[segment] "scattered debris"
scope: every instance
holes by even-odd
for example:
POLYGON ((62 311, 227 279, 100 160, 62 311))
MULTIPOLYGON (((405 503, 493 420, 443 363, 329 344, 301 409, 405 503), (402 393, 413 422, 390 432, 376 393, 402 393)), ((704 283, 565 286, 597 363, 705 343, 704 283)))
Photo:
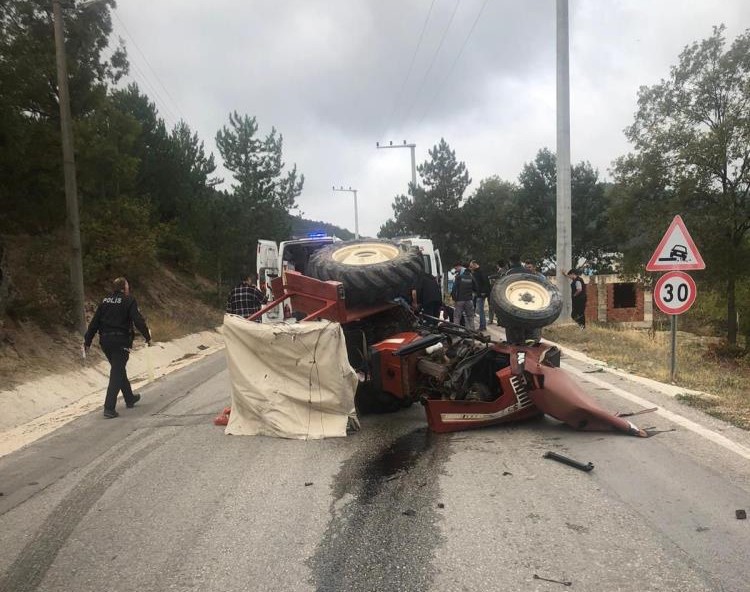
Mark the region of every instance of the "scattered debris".
POLYGON ((412 516, 416 515, 416 511, 412 509, 408 509, 402 512, 402 514, 406 516, 412 516))
POLYGON ((647 428, 643 431, 645 431, 647 435, 647 437, 651 437, 658 434, 677 431, 676 428, 666 429, 662 430, 658 430, 652 427, 653 428, 647 428))
POLYGON ((585 464, 565 456, 556 453, 551 451, 547 451, 543 456, 545 458, 551 459, 573 467, 586 472, 592 471, 594 467, 593 463, 589 462, 585 464))
POLYGON ((313 482, 305 482, 304 485, 306 487, 313 485, 313 482))
POLYGON ((561 584, 565 586, 572 586, 572 582, 567 581, 563 581, 552 579, 545 578, 540 576, 536 574, 533 574, 533 578, 538 580, 561 584))
POLYGON ((502 474, 502 476, 510 476, 514 475, 512 473, 508 471, 504 471, 502 474))
POLYGON ((398 473, 395 474, 390 476, 384 479, 385 482, 393 481, 394 480, 399 479, 401 475, 398 473))
POLYGON ((618 413, 615 415, 618 417, 627 417, 649 413, 657 411, 658 407, 650 408, 634 412, 630 412, 618 413))
POLYGON ((603 373, 604 371, 604 369, 600 367, 592 370, 584 370, 583 373, 603 373))
POLYGON ((442 503, 438 503, 437 506, 439 509, 443 509, 445 508, 445 504, 441 502, 442 503))
POLYGON ((4 492, 0 492, 0 496, 3 496, 4 494, 4 492))
POLYGON ((202 350, 209 349, 208 346, 206 346, 201 344, 197 346, 197 349, 202 350))
POLYGON ((736 517, 739 520, 743 520, 747 518, 746 510, 742 509, 738 509, 735 511, 736 517))
POLYGON ((703 526, 699 526, 696 528, 696 532, 703 532, 708 531, 711 529, 708 527, 703 526))
POLYGON ((231 411, 231 407, 225 407, 221 413, 215 417, 213 421, 214 425, 220 426, 224 426, 228 425, 229 417, 231 411))

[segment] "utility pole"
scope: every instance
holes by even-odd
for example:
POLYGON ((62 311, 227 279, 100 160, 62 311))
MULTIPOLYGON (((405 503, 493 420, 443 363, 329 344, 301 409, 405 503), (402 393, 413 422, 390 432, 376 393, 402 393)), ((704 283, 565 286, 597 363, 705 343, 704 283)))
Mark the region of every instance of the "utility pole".
POLYGON ((376 149, 397 148, 410 148, 411 152, 412 185, 415 190, 417 186, 416 171, 416 167, 415 152, 416 144, 412 143, 407 144, 405 139, 402 144, 396 144, 394 145, 392 141, 387 145, 380 145, 379 142, 376 142, 376 149))
POLYGON ((571 297, 570 286, 565 274, 572 266, 571 189, 570 138, 569 62, 569 31, 568 0, 557 0, 557 52, 557 138, 556 209, 556 281, 562 295, 563 306, 558 322, 567 323, 571 318, 571 297))
POLYGON ((60 0, 52 0, 57 71, 58 93, 60 113, 64 179, 67 213, 67 226, 70 251, 70 277, 74 300, 74 317, 77 330, 83 335, 86 329, 84 310, 84 288, 79 214, 71 112, 69 96, 63 21, 60 0))
POLYGON ((354 197, 355 221, 355 239, 359 239, 358 222, 357 192, 357 189, 353 189, 350 187, 346 190, 342 185, 339 189, 334 186, 331 188, 335 192, 348 192, 353 193, 354 197))

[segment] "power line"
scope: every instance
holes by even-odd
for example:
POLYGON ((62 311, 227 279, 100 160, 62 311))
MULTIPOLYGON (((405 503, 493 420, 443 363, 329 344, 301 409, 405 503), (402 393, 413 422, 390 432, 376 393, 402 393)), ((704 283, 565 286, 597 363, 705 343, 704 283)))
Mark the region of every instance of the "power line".
POLYGON ((430 63, 419 85, 412 101, 410 104, 402 121, 402 126, 407 119, 412 110, 426 81, 426 80, 434 65, 437 57, 447 36, 448 32, 456 14, 459 6, 459 0, 456 0, 450 19, 442 34, 440 41, 433 55, 430 63))
POLYGON ((181 118, 186 121, 186 119, 177 102, 172 96, 155 71, 152 67, 144 52, 140 48, 134 38, 130 33, 127 27, 116 11, 112 11, 120 25, 135 47, 142 57, 146 65, 153 75, 153 76, 164 91, 181 118))
MULTIPOLYGON (((408 70, 394 101, 391 111, 385 123, 387 128, 389 122, 391 122, 403 95, 404 90, 413 70, 413 67, 424 37, 425 32, 436 0, 432 0, 431 4, 423 24, 419 39, 412 56, 408 70)), ((385 135, 385 129, 381 136, 385 135)))
POLYGON ((434 94, 432 99, 419 120, 418 125, 419 126, 440 95, 441 95, 446 83, 449 79, 452 73, 471 37, 489 0, 484 0, 482 5, 456 57, 452 63, 446 75, 441 82, 438 88, 438 92, 434 94))
POLYGON ((161 109, 160 113, 164 116, 164 118, 169 120, 170 127, 174 127, 179 119, 174 114, 162 98, 158 91, 151 83, 134 61, 129 60, 129 65, 133 67, 137 75, 133 78, 139 79, 141 83, 151 91, 154 101, 161 109))

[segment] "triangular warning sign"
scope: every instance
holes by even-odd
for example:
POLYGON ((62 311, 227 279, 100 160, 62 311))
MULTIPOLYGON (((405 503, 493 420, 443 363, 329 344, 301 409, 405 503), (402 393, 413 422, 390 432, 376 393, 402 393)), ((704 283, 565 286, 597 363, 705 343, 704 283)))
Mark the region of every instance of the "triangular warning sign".
POLYGON ((676 215, 664 236, 655 251, 646 267, 646 271, 661 271, 705 269, 705 264, 681 217, 676 215))

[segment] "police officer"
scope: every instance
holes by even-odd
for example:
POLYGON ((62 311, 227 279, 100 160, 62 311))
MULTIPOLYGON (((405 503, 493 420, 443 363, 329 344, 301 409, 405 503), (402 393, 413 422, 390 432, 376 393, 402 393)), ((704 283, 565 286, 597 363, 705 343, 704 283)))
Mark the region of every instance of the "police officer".
POLYGON ((104 418, 115 418, 119 415, 115 408, 118 394, 121 390, 127 407, 132 408, 141 398, 140 394, 133 394, 127 375, 126 366, 135 335, 134 324, 150 347, 151 337, 148 327, 138 308, 136 301, 130 294, 129 282, 124 278, 120 277, 113 281, 113 293, 103 299, 89 325, 84 338, 84 347, 87 352, 97 331, 100 337, 100 344, 111 366, 109 381, 104 406, 104 418))

